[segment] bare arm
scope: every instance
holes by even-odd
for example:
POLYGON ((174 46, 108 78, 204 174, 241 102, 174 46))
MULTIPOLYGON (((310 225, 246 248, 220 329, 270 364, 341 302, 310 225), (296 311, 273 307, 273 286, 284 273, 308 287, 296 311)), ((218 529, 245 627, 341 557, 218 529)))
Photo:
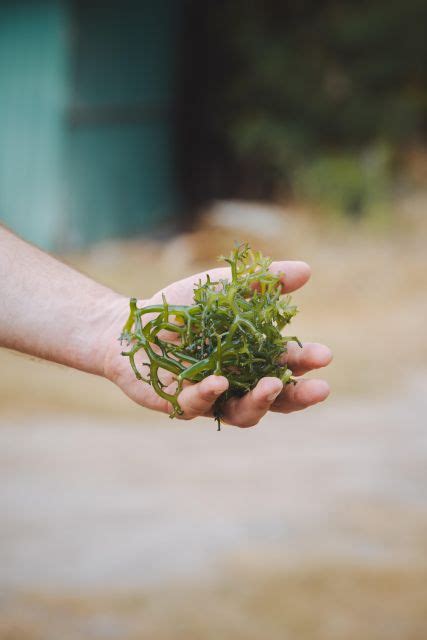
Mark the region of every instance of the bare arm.
POLYGON ((124 298, 17 237, 5 228, 0 228, 0 346, 5 347, 99 375, 104 373, 103 350, 99 348, 100 339, 114 316, 120 316, 126 304, 124 298))
MULTIPOLYGON (((135 402, 151 409, 167 413, 171 410, 169 403, 157 395, 149 384, 136 379, 126 359, 122 357, 118 337, 128 313, 128 299, 71 268, 26 242, 0 226, 0 346, 52 361, 90 373, 104 376, 116 384, 135 402)), ((241 398, 231 398, 225 406, 224 420, 230 424, 244 427, 256 425, 268 410, 285 413, 305 408, 325 399, 329 393, 329 387, 324 380, 301 380, 295 385, 283 386, 279 378, 265 377, 260 380, 254 389, 241 398)), ((186 419, 212 415, 212 404, 229 387, 226 377, 213 375, 196 384, 187 385, 182 391, 179 400, 186 419)), ((326 365, 331 361, 331 352, 326 346, 315 343, 306 343, 303 349, 289 349, 288 362, 296 376, 326 365)), ((282 285, 284 291, 291 291, 303 286, 310 276, 309 266, 302 262, 275 262, 270 268, 278 273, 286 273, 286 281, 282 285)), ((191 304, 194 283, 203 273, 169 285, 164 291, 172 304, 191 304)), ((213 279, 229 277, 229 269, 216 269, 209 272, 213 279)), ((145 303, 150 304, 161 302, 161 290, 145 303)))

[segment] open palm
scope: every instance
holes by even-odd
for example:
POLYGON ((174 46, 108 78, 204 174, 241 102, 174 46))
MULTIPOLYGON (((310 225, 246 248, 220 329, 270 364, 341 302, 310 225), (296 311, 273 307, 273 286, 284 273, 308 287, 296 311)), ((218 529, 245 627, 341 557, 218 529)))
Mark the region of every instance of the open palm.
MULTIPOLYGON (((284 413, 300 410, 324 400, 329 394, 329 386, 324 380, 312 379, 308 380, 300 379, 294 384, 284 386, 278 378, 266 377, 260 380, 255 388, 240 398, 232 398, 225 404, 222 421, 226 423, 242 427, 255 426, 268 410, 284 413)), ((117 339, 127 314, 128 302, 124 298, 120 303, 124 309, 119 313, 120 319, 113 322, 107 335, 107 346, 105 362, 105 375, 122 389, 129 397, 142 406, 169 414, 172 406, 157 394, 148 383, 136 379, 127 359, 123 357, 117 339)), ((212 407, 215 401, 228 387, 228 380, 222 376, 211 375, 197 384, 187 383, 179 395, 179 402, 183 412, 181 418, 190 419, 199 416, 213 416, 212 407)), ((139 307, 162 303, 162 293, 170 304, 192 304, 194 284, 200 279, 204 280, 207 272, 213 280, 230 278, 230 268, 217 268, 173 283, 157 293, 150 299, 139 302, 139 307)), ((300 376, 311 370, 326 366, 331 360, 332 356, 328 347, 315 343, 305 343, 302 349, 293 343, 288 343, 287 362, 294 375, 300 376)), ((282 273, 282 283, 283 293, 294 291, 304 285, 310 277, 310 268, 306 263, 294 261, 272 262, 270 270, 276 273, 282 273)), ((162 378, 163 382, 172 389, 175 383, 171 374, 165 372, 162 378)), ((139 364, 144 361, 144 354, 139 351, 138 358, 139 364)))

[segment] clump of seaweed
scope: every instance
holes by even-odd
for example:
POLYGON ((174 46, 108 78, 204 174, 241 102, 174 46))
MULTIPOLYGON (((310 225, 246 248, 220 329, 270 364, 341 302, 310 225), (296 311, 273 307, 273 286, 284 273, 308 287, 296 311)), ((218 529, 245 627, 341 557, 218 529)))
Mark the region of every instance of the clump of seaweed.
POLYGON ((120 338, 128 342, 130 349, 121 353, 129 358, 130 364, 137 378, 150 384, 159 396, 170 402, 172 409, 170 417, 184 414, 178 401, 184 380, 198 382, 212 374, 225 376, 229 382, 229 388, 217 400, 214 406, 214 415, 220 429, 223 404, 232 396, 241 396, 253 388, 263 376, 277 376, 285 385, 294 381, 291 370, 287 367, 284 356, 289 341, 300 343, 296 336, 283 336, 281 332, 297 312, 297 308, 291 304, 290 296, 282 294, 281 274, 274 274, 268 270, 272 260, 244 244, 234 249, 228 258, 220 257, 231 266, 231 280, 212 281, 207 274, 206 282, 199 281, 194 288, 194 301, 192 305, 170 305, 163 294, 163 303, 139 308, 135 298, 130 299, 130 314, 120 338), (170 372, 176 381, 176 387, 172 393, 160 379, 162 369, 170 372), (135 361, 136 354, 142 350, 149 360, 141 365, 147 369, 146 375, 142 375, 135 361))

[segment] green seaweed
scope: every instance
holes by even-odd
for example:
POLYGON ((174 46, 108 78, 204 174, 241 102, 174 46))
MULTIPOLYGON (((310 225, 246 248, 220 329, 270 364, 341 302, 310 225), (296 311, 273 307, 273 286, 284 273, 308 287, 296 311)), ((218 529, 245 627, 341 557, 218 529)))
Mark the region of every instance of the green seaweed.
POLYGON ((172 405, 171 417, 184 414, 178 401, 184 380, 198 382, 213 374, 226 376, 230 386, 214 403, 214 416, 220 429, 221 420, 224 403, 233 396, 240 397, 255 387, 262 377, 273 376, 288 384, 295 381, 285 361, 288 342, 295 341, 301 346, 297 336, 283 336, 281 332, 297 312, 288 295, 282 295, 283 274, 273 274, 269 269, 272 261, 243 243, 234 249, 228 258, 222 257, 231 267, 231 280, 212 281, 209 276, 195 284, 192 305, 170 305, 163 295, 163 303, 139 308, 135 298, 130 299, 130 313, 120 338, 129 344, 129 349, 121 354, 127 357, 137 378, 150 384, 159 395, 172 405), (159 374, 163 370, 170 372, 176 381, 176 388, 166 390, 159 374), (135 361, 135 355, 142 350, 148 360, 141 365, 148 371, 143 376, 135 361))

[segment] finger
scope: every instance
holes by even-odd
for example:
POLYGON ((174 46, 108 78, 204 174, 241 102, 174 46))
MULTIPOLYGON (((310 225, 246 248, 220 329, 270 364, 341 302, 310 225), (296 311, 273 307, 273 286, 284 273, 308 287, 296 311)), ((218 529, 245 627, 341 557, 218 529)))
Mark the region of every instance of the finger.
POLYGON ((226 403, 223 414, 224 422, 241 427, 248 427, 255 426, 268 410, 276 398, 281 392, 283 388, 283 384, 278 378, 272 377, 265 377, 260 380, 254 389, 247 393, 241 398, 232 398, 226 403))
POLYGON ((330 387, 326 381, 318 379, 310 379, 306 380, 300 380, 295 384, 289 384, 285 386, 282 392, 271 406, 271 410, 276 412, 287 413, 304 409, 310 406, 323 401, 327 398, 330 392, 330 387))
MULTIPOLYGON (((186 301, 190 303, 193 297, 193 291, 194 287, 200 281, 205 282, 208 274, 212 281, 226 280, 230 280, 231 275, 231 271, 229 267, 220 267, 199 273, 176 282, 160 291, 151 298, 150 303, 155 304, 162 302, 162 294, 166 296, 167 301, 171 304, 181 304, 186 301)), ((283 293, 294 291, 304 285, 309 278, 311 273, 310 267, 307 263, 300 261, 278 261, 271 264, 270 269, 273 273, 282 274, 281 279, 283 293)))
POLYGON ((298 289, 304 285, 309 279, 311 275, 311 268, 306 262, 300 261, 279 261, 271 263, 270 271, 276 274, 281 274, 282 293, 288 293, 298 289))
POLYGON ((184 388, 179 395, 179 403, 183 412, 182 419, 190 419, 208 413, 216 399, 227 389, 229 384, 227 379, 223 376, 211 375, 198 383, 189 385, 184 388))
MULTIPOLYGON (((310 267, 306 262, 300 261, 276 261, 271 264, 270 271, 276 274, 281 274, 282 293, 291 292, 303 286, 309 280, 311 273, 310 267)), ((207 272, 212 280, 216 281, 222 279, 230 279, 230 268, 216 268, 207 272)), ((203 282, 206 278, 206 274, 202 273, 192 277, 194 281, 200 278, 203 282)))
POLYGON ((303 375, 313 369, 318 369, 327 366, 331 361, 333 356, 331 350, 325 345, 317 343, 304 343, 302 348, 294 342, 289 342, 287 348, 287 353, 283 356, 282 361, 287 364, 292 371, 294 375, 299 376, 303 375))

